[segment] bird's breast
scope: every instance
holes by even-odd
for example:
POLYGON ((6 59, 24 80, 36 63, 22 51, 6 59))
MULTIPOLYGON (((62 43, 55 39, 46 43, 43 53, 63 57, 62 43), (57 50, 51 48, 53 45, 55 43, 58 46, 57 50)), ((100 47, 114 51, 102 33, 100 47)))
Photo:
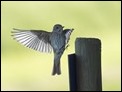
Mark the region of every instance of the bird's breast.
POLYGON ((57 48, 57 50, 61 48, 63 47, 61 46, 65 46, 65 36, 61 34, 57 33, 55 33, 53 32, 50 37, 51 45, 53 48, 54 49, 56 50, 57 48))

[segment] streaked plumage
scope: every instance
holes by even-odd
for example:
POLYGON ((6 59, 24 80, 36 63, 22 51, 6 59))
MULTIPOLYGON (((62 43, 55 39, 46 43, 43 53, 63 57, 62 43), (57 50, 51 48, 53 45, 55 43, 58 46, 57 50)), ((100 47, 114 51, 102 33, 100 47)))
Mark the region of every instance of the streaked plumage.
POLYGON ((60 59, 66 47, 67 49, 68 45, 68 42, 71 34, 74 29, 67 29, 63 30, 63 26, 59 24, 55 24, 57 25, 54 25, 53 30, 52 32, 48 32, 43 30, 26 30, 16 29, 14 28, 12 32, 12 35, 14 39, 15 39, 26 47, 42 52, 44 52, 51 53, 53 49, 54 53, 54 65, 52 75, 59 74, 61 74, 60 65, 60 59))

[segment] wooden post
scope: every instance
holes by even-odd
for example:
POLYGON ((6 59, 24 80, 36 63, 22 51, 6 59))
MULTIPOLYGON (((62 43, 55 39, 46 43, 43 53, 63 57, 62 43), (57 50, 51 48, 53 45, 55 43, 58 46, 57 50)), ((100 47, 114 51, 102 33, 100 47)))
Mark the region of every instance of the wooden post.
POLYGON ((69 85, 70 83, 69 87, 70 85, 70 91, 76 91, 77 90, 76 86, 77 88, 76 77, 76 64, 75 60, 76 60, 75 54, 70 54, 69 56, 68 54, 68 59, 69 63, 68 61, 69 65, 68 63, 69 67, 69 85))
MULTIPOLYGON (((73 79, 76 81, 76 90, 74 91, 102 91, 102 87, 101 72, 101 43, 99 39, 93 38, 77 38, 75 42, 75 58, 74 62, 77 63, 72 66, 77 68, 75 70, 76 74, 75 78, 77 79, 73 79)), ((70 64, 70 61, 69 62, 70 64)), ((70 71, 71 73, 71 70, 70 71)))

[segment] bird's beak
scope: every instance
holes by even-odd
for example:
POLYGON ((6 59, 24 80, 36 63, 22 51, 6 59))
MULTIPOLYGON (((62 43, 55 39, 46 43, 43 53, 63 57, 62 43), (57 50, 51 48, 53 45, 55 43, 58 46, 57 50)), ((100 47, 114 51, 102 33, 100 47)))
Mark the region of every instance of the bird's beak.
POLYGON ((72 32, 74 29, 75 28, 72 28, 72 32))

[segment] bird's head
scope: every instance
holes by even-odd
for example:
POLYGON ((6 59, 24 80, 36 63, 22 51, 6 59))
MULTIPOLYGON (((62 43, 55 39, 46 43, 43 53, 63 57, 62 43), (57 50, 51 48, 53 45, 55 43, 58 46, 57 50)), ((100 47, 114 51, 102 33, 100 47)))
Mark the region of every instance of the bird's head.
POLYGON ((53 31, 56 32, 62 32, 64 27, 65 26, 59 25, 61 24, 56 24, 55 26, 54 24, 53 31))

